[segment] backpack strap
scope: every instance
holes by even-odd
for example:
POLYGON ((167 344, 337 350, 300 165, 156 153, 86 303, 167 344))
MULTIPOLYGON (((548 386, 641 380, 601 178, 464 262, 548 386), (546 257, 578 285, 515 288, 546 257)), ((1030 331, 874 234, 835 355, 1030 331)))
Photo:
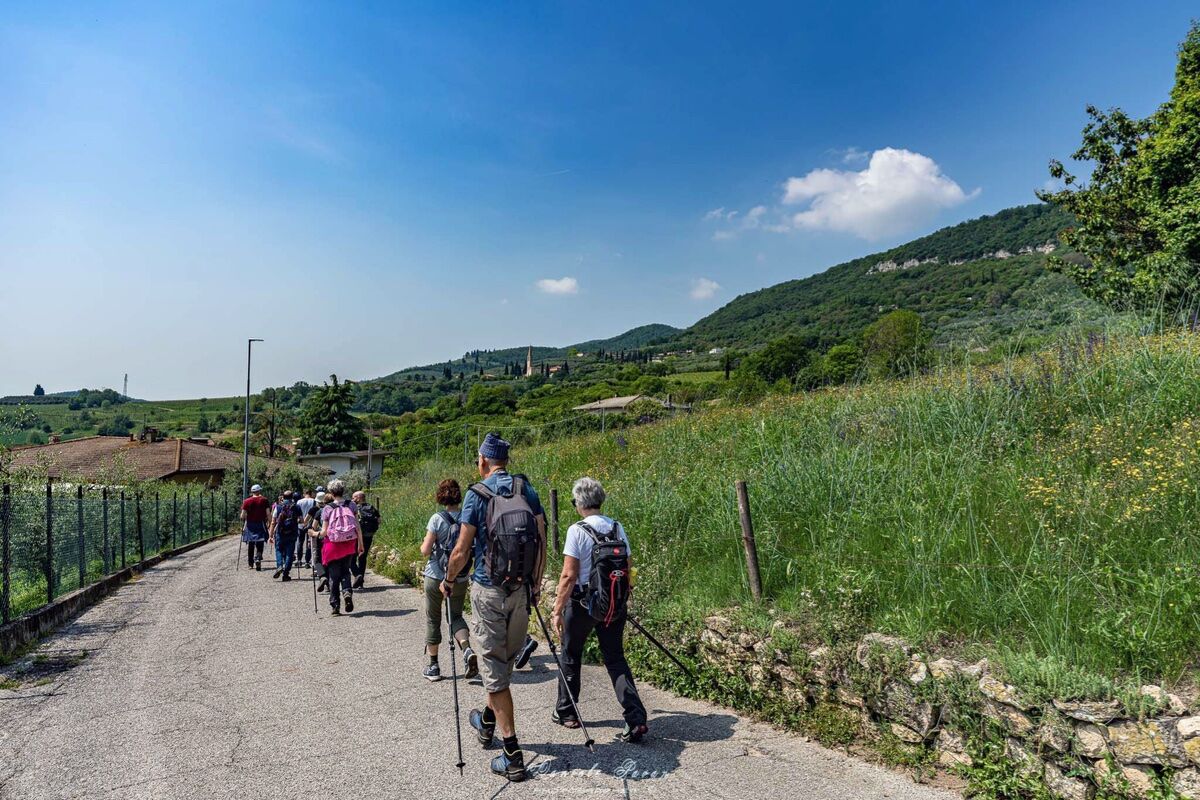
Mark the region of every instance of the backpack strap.
POLYGON ((445 510, 438 512, 438 515, 451 527, 456 524, 459 524, 459 521, 454 519, 450 512, 445 510))
POLYGON ((478 482, 469 486, 467 490, 475 493, 486 501, 489 501, 495 497, 496 493, 494 492, 482 482, 478 482))
POLYGON ((527 479, 522 475, 513 476, 512 496, 523 495, 525 484, 527 479))
POLYGON ((580 520, 577 524, 594 542, 599 543, 602 539, 607 540, 615 540, 619 541, 619 523, 613 519, 613 526, 611 531, 607 534, 603 535, 599 533, 589 524, 585 520, 580 520))

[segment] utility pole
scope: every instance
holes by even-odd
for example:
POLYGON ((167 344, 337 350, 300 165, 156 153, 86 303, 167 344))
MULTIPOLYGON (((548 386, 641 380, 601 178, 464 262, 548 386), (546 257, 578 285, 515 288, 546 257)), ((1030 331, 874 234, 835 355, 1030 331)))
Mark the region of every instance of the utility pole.
POLYGON ((249 442, 250 434, 249 430, 250 420, 250 395, 251 373, 251 355, 253 343, 265 341, 262 339, 249 338, 248 342, 247 355, 247 376, 245 401, 243 467, 243 499, 249 496, 248 462, 249 442))
POLYGON ((127 401, 128 397, 128 375, 126 372, 124 375, 123 391, 122 395, 127 401))

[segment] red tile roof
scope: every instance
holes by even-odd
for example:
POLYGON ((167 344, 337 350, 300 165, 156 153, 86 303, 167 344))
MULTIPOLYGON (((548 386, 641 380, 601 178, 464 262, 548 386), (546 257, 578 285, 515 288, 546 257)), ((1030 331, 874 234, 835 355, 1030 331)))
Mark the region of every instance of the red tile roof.
MULTIPOLYGON (((135 480, 152 480, 193 473, 220 472, 241 467, 241 453, 178 439, 165 439, 154 442, 131 441, 128 437, 108 436, 93 436, 52 444, 19 448, 12 451, 12 468, 42 470, 51 478, 72 477, 98 481, 130 470, 135 480)), ((288 463, 277 459, 265 459, 277 468, 288 463)))

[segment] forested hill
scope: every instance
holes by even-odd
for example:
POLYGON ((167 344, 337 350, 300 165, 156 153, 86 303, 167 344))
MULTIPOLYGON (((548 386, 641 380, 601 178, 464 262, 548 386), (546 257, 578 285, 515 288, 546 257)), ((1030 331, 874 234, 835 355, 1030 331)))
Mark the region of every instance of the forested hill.
POLYGON ((790 281, 740 296, 686 330, 678 340, 688 345, 755 347, 785 334, 800 334, 822 347, 854 336, 883 312, 899 307, 918 311, 941 339, 964 338, 988 342, 1018 330, 1050 329, 1074 316, 1099 314, 1066 278, 1046 271, 1046 253, 1057 244, 1057 233, 1071 223, 1071 218, 1055 207, 1038 204, 1009 209, 950 227, 886 251, 849 261, 804 279, 790 281))
MULTIPOLYGON (((600 350, 615 352, 639 349, 667 342, 681 334, 681 330, 669 325, 655 323, 640 326, 608 339, 595 339, 563 347, 533 346, 534 362, 566 360, 568 352, 594 352, 600 350)), ((473 374, 481 370, 503 369, 507 365, 516 365, 524 370, 528 345, 496 350, 480 350, 472 351, 445 362, 409 368, 381 377, 379 381, 392 381, 408 379, 419 375, 432 376, 441 375, 444 369, 449 368, 452 374, 462 373, 473 374)))

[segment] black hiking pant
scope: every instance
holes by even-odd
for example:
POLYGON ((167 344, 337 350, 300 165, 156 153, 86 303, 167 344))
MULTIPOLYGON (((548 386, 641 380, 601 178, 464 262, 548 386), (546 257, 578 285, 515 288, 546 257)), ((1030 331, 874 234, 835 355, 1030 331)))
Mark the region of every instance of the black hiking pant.
MULTIPOLYGON (((647 723, 647 713, 638 693, 623 649, 623 635, 626 619, 624 611, 606 626, 593 618, 574 596, 564 610, 564 624, 561 661, 564 675, 573 697, 579 699, 581 659, 587 637, 595 629, 603 660, 618 700, 624 711, 624 719, 631 726, 647 723)), ((556 709, 560 717, 575 718, 575 712, 561 680, 558 685, 558 698, 556 709)))
POLYGON ((352 572, 355 578, 360 578, 366 575, 367 557, 373 541, 374 533, 367 533, 363 532, 363 551, 360 555, 355 556, 351 566, 352 572))
POLYGON ((341 592, 351 593, 351 565, 355 556, 351 554, 329 562, 325 567, 329 580, 329 600, 332 609, 341 609, 341 592))
POLYGON ((265 544, 264 540, 255 542, 247 542, 247 556, 249 566, 253 568, 256 562, 261 562, 263 555, 265 544))

